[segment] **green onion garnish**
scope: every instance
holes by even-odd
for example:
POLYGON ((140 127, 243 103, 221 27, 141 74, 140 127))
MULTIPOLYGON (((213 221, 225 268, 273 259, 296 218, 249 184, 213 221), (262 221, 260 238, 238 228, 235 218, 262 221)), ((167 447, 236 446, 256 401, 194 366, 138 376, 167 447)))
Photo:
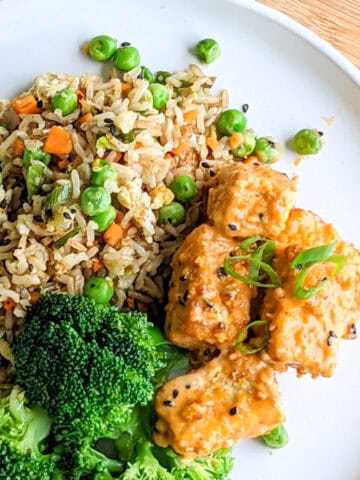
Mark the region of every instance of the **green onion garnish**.
POLYGON ((251 322, 247 325, 241 329, 235 344, 235 348, 241 352, 245 354, 254 354, 264 349, 268 342, 270 338, 269 327, 269 322, 266 320, 258 320, 251 322), (262 343, 258 347, 254 348, 249 348, 244 342, 248 336, 248 332, 250 328, 256 327, 257 326, 267 326, 267 332, 265 337, 262 343))
POLYGON ((266 444, 271 448, 281 448, 285 446, 288 442, 288 434, 284 426, 282 424, 277 427, 267 434, 263 435, 263 439, 266 444))
POLYGON ((243 282, 249 285, 266 288, 276 288, 281 286, 281 279, 271 266, 275 250, 275 243, 263 237, 255 236, 244 240, 240 245, 241 250, 251 253, 248 255, 243 255, 239 256, 227 257, 224 262, 224 269, 226 273, 234 278, 243 282), (231 263, 239 261, 248 261, 249 265, 249 272, 247 277, 240 275, 231 268, 231 263), (266 278, 270 279, 271 283, 263 283, 266 278), (256 246, 258 242, 263 242, 260 246, 256 246))
POLYGON ((54 248, 60 248, 64 246, 68 240, 76 235, 80 232, 80 227, 76 227, 73 229, 65 235, 56 241, 54 243, 54 248))
POLYGON ((292 262, 291 267, 299 270, 299 274, 297 276, 295 286, 294 297, 301 299, 308 299, 314 296, 317 292, 323 288, 326 283, 340 272, 346 263, 346 256, 330 256, 335 246, 335 241, 333 243, 309 249, 298 254, 292 262), (331 275, 321 280, 314 288, 310 289, 302 288, 308 273, 313 265, 323 262, 328 262, 333 263, 337 266, 331 274, 331 275))

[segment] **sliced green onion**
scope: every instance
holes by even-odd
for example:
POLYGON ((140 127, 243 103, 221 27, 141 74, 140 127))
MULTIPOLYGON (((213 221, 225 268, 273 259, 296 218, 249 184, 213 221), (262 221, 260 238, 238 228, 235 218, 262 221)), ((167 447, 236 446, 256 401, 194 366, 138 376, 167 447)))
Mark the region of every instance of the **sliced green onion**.
POLYGON ((51 209, 57 205, 64 205, 70 200, 72 193, 72 187, 71 183, 67 183, 62 185, 57 185, 46 198, 43 206, 43 210, 46 211, 51 209))
POLYGON ((269 322, 266 320, 257 320, 250 323, 242 328, 238 336, 234 347, 242 353, 247 354, 253 354, 257 353, 265 348, 265 347, 269 341, 270 337, 269 328, 269 322), (250 328, 256 327, 257 326, 267 326, 267 333, 262 343, 258 347, 254 348, 249 348, 244 342, 248 336, 248 332, 250 328))
POLYGON ((264 241, 266 242, 269 241, 267 238, 260 236, 252 236, 254 237, 250 237, 242 241, 240 245, 241 250, 245 251, 246 252, 250 252, 254 251, 257 247, 254 248, 253 245, 257 243, 257 242, 264 241))
POLYGON ((68 240, 76 235, 80 232, 80 227, 76 227, 73 229, 65 235, 56 241, 54 242, 53 247, 57 249, 62 247, 66 244, 68 240))
POLYGON ((326 262, 335 263, 336 267, 330 276, 320 281, 318 285, 314 288, 310 289, 303 288, 304 281, 309 271, 313 266, 320 262, 313 262, 307 266, 301 269, 296 279, 295 289, 294 293, 294 297, 301 299, 308 299, 314 296, 317 292, 323 288, 326 283, 332 278, 336 276, 342 269, 346 263, 346 256, 332 256, 322 261, 326 262))
POLYGON ((331 243, 318 247, 308 249, 298 254, 292 262, 291 267, 299 269, 305 265, 326 261, 330 257, 335 245, 335 241, 331 243))
POLYGON ((276 288, 281 286, 281 279, 277 273, 269 264, 264 262, 260 260, 255 256, 246 255, 242 256, 227 257, 224 262, 224 269, 226 273, 234 278, 243 282, 249 285, 266 288, 276 288), (255 279, 250 277, 251 276, 245 277, 240 275, 231 268, 231 263, 240 261, 244 261, 244 260, 248 261, 250 264, 253 263, 259 267, 259 272, 261 268, 267 275, 270 279, 272 283, 264 283, 255 279))

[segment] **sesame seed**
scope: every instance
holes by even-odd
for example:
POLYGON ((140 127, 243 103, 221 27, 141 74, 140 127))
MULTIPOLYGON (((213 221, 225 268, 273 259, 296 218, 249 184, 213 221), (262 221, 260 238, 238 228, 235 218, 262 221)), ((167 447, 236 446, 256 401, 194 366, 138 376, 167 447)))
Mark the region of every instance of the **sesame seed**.
POLYGON ((324 134, 325 133, 321 131, 317 131, 318 134, 321 138, 324 134))
POLYGON ((228 224, 228 228, 233 231, 236 231, 237 230, 237 226, 234 224, 228 224))
POLYGON ((179 279, 181 282, 185 282, 187 280, 187 276, 184 274, 180 276, 179 275, 179 279))
POLYGON ((113 124, 114 123, 113 119, 109 118, 105 118, 104 121, 104 123, 111 124, 113 124))
POLYGON ((217 174, 212 170, 210 170, 209 173, 210 177, 213 177, 217 174))
POLYGON ((30 273, 32 272, 34 267, 33 268, 33 264, 29 263, 28 265, 28 269, 30 273))
POLYGON ((209 349, 207 349, 203 352, 204 356, 209 356, 211 352, 211 350, 209 349))
POLYGON ((210 167, 209 163, 204 161, 204 162, 201 163, 201 166, 204 168, 210 168, 210 167))
POLYGON ((335 332, 331 331, 330 330, 327 340, 327 344, 330 348, 332 346, 335 338, 337 338, 337 336, 335 332))
POLYGON ((42 100, 38 100, 37 102, 37 106, 38 108, 42 108, 43 106, 43 101, 42 100))
POLYGON ((274 148, 276 144, 272 140, 268 139, 269 146, 272 148, 274 148))
POLYGON ((114 124, 113 123, 110 127, 110 131, 113 136, 117 135, 116 134, 116 128, 114 124))
POLYGON ((205 300, 205 302, 204 300, 205 304, 208 308, 212 308, 214 307, 214 303, 210 302, 212 301, 205 300))
POLYGON ((235 406, 233 407, 229 410, 229 414, 232 416, 236 415, 237 411, 237 407, 235 406))
POLYGON ((191 389, 191 385, 190 384, 186 384, 185 387, 187 389, 191 389))
POLYGON ((75 155, 71 154, 69 155, 68 156, 68 160, 69 162, 73 162, 75 159, 75 155))
POLYGON ((244 104, 243 103, 242 108, 243 113, 247 113, 248 109, 249 109, 249 105, 248 104, 244 104))
POLYGON ((354 335, 356 335, 357 331, 356 326, 355 324, 352 324, 350 328, 350 333, 354 335))
POLYGON ((73 208, 70 210, 72 214, 76 214, 77 212, 78 211, 74 208, 73 208))
POLYGON ((219 322, 217 326, 219 328, 217 329, 223 330, 225 329, 225 325, 224 322, 219 322))
POLYGON ((3 199, 0 203, 0 208, 5 209, 7 205, 7 203, 6 199, 3 199))
POLYGON ((69 220, 71 219, 71 215, 70 213, 66 211, 67 212, 63 212, 63 215, 65 219, 69 219, 69 220))
POLYGON ((175 399, 177 398, 179 394, 179 390, 175 389, 174 389, 172 393, 173 398, 175 399))
POLYGON ((11 242, 11 240, 9 239, 4 239, 0 240, 0 246, 6 246, 10 244, 11 242))
POLYGON ((127 47, 131 45, 131 43, 126 41, 122 42, 120 46, 123 47, 127 47))
POLYGON ((36 222, 41 223, 43 220, 41 216, 39 215, 35 215, 33 218, 36 222))
POLYGON ((217 271, 217 276, 218 278, 222 278, 227 276, 227 274, 224 267, 220 267, 217 271))
POLYGON ((164 402, 163 400, 163 405, 167 407, 173 407, 174 405, 174 403, 170 400, 165 400, 164 402))

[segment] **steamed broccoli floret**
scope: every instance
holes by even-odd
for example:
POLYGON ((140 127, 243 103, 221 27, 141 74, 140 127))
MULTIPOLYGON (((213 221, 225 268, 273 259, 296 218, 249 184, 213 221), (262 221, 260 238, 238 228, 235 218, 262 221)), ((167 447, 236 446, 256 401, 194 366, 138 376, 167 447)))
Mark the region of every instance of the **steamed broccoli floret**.
POLYGON ((37 407, 31 409, 26 406, 24 392, 18 387, 14 387, 10 394, 0 399, 0 479, 13 480, 48 480, 52 479, 52 475, 55 470, 58 457, 53 454, 42 454, 43 442, 49 434, 51 423, 45 412, 41 409, 37 407))
POLYGON ((60 456, 59 467, 63 476, 59 476, 56 480, 107 480, 111 480, 118 477, 123 470, 123 463, 117 460, 109 458, 104 454, 94 449, 85 441, 78 444, 69 443, 64 446, 60 445, 56 447, 56 451, 60 456), (112 474, 117 474, 114 478, 112 474))
POLYGON ((152 339, 151 333, 152 325, 144 314, 136 313, 119 313, 116 308, 108 305, 100 305, 88 298, 57 294, 46 294, 25 316, 23 333, 16 337, 14 344, 14 353, 17 383, 24 388, 29 401, 46 409, 53 422, 53 427, 57 439, 72 436, 76 438, 88 437, 92 439, 103 437, 116 438, 121 424, 128 422, 133 406, 146 404, 153 398, 155 377, 166 365, 166 354, 158 351, 152 339))
POLYGON ((129 463, 125 472, 120 477, 121 480, 175 480, 175 477, 162 466, 152 452, 153 444, 149 441, 145 441, 143 442, 138 442, 136 446, 136 452, 134 461, 129 463))

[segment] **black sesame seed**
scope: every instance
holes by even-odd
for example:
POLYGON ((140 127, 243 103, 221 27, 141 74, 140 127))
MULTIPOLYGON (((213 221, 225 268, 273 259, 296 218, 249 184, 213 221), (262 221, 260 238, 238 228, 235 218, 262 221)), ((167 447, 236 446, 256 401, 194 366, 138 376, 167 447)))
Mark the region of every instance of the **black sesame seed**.
POLYGON ((272 140, 268 139, 268 143, 271 148, 274 148, 276 144, 272 140))
POLYGON ((337 339, 337 336, 335 332, 331 331, 330 330, 327 340, 327 344, 330 348, 333 344, 333 342, 336 337, 337 339))
POLYGON ((78 211, 74 208, 73 208, 70 210, 72 214, 76 214, 77 212, 78 211))
POLYGON ((214 303, 210 302, 212 301, 205 300, 205 302, 204 300, 205 304, 208 308, 212 308, 214 307, 214 303))
POLYGON ((131 45, 131 43, 126 41, 122 42, 120 46, 123 47, 127 47, 131 45))
POLYGON ((165 400, 164 402, 163 400, 163 405, 167 407, 173 407, 174 405, 174 403, 170 400, 165 400))
POLYGON ((209 356, 211 352, 211 350, 209 349, 207 349, 203 352, 204 356, 209 356))
POLYGON ((204 161, 204 162, 201 163, 201 166, 204 168, 210 168, 210 167, 209 163, 204 161))
POLYGON ((244 104, 243 103, 242 108, 243 113, 247 113, 248 109, 249 109, 249 105, 248 104, 244 104))
POLYGON ((104 121, 104 123, 111 124, 113 124, 114 123, 113 119, 109 118, 105 118, 104 121))
POLYGON ((259 215, 258 215, 261 220, 264 218, 265 214, 263 213, 259 213, 259 215))
POLYGON ((217 329, 223 330, 227 327, 225 326, 224 322, 219 322, 217 326, 219 328, 217 329))
POLYGON ((43 106, 43 101, 42 100, 38 100, 37 102, 37 106, 38 108, 42 108, 43 106))
POLYGON ((356 325, 354 324, 352 324, 350 328, 350 333, 354 335, 358 334, 357 333, 356 325))
POLYGON ((321 138, 324 134, 325 133, 321 131, 317 131, 318 134, 321 138))
POLYGON ((334 331, 330 331, 329 333, 329 337, 330 336, 334 338, 337 338, 337 336, 335 332, 334 331))
POLYGON ((210 170, 209 173, 210 177, 214 177, 216 174, 216 172, 212 170, 210 170))
POLYGON ((116 128, 114 124, 113 123, 110 127, 110 131, 113 136, 117 135, 116 134, 116 128))
POLYGON ((173 398, 175 399, 177 398, 179 394, 179 390, 175 389, 174 389, 172 393, 173 398))
POLYGON ((39 215, 35 215, 33 218, 36 222, 41 223, 43 220, 41 216, 39 215))
POLYGON ((227 274, 224 267, 220 267, 217 271, 217 276, 218 278, 222 278, 227 276, 227 274))
POLYGON ((11 240, 9 239, 4 239, 0 240, 0 246, 6 246, 10 244, 11 242, 11 240))
POLYGON ((187 276, 184 274, 179 276, 179 280, 182 282, 185 282, 187 280, 187 276))
POLYGON ((7 205, 7 203, 6 199, 3 199, 0 203, 0 208, 5 209, 7 205))
POLYGON ((70 213, 68 212, 63 212, 63 215, 65 219, 69 219, 70 220, 72 218, 70 213))
POLYGON ((33 268, 33 264, 29 263, 28 265, 28 269, 30 273, 32 272, 34 267, 33 268))
POLYGON ((191 385, 190 384, 186 384, 185 387, 187 389, 191 389, 191 385))
POLYGON ((75 155, 71 154, 69 155, 68 156, 68 160, 69 162, 73 162, 75 159, 75 155))
POLYGON ((234 224, 228 224, 228 228, 233 231, 236 231, 237 230, 237 226, 234 224))
POLYGON ((237 407, 235 407, 237 406, 233 407, 229 410, 229 414, 232 416, 236 415, 237 411, 237 407))

